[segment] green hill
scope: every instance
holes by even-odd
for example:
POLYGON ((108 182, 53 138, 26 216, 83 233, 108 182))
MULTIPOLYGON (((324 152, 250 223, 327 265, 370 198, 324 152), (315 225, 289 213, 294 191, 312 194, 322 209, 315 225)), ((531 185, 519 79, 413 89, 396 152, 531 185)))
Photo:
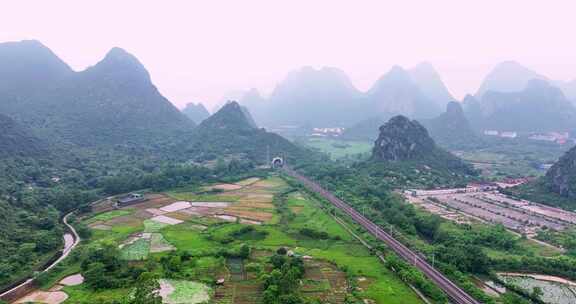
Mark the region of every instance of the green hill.
POLYGON ((568 198, 576 198, 576 147, 573 147, 560 158, 547 172, 543 179, 545 184, 549 190, 555 193, 568 198))
POLYGON ((295 145, 283 137, 265 130, 256 128, 247 116, 244 109, 236 102, 229 102, 217 112, 201 123, 183 145, 179 145, 186 156, 197 161, 213 160, 219 158, 246 160, 259 164, 265 163, 268 156, 283 155, 291 159, 306 156, 307 151, 295 145))
POLYGON ((437 146, 433 139, 429 136, 428 132, 421 124, 414 120, 410 120, 403 116, 396 116, 380 127, 380 133, 374 145, 371 161, 367 163, 365 167, 370 167, 373 173, 377 175, 379 171, 393 171, 399 174, 398 179, 405 179, 398 186, 415 185, 422 184, 428 186, 437 186, 458 183, 478 174, 469 164, 437 146))

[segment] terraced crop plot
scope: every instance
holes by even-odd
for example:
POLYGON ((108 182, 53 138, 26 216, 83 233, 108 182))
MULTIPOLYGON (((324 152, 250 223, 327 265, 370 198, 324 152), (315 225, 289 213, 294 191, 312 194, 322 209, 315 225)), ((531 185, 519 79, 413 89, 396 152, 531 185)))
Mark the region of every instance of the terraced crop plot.
MULTIPOLYGON (((188 208, 182 208, 177 210, 177 214, 172 215, 178 218, 189 218, 193 216, 202 217, 212 217, 223 221, 232 222, 239 221, 246 224, 251 224, 258 225, 264 223, 270 223, 274 221, 274 206, 272 203, 274 195, 286 185, 278 178, 273 178, 262 180, 255 178, 250 178, 235 184, 223 184, 218 188, 224 192, 216 194, 206 195, 197 193, 183 192, 174 192, 168 193, 175 199, 190 201, 188 208)), ((220 185, 214 185, 210 187, 216 187, 220 185)))
POLYGON ((148 219, 143 221, 144 227, 144 232, 153 233, 153 232, 157 232, 164 228, 171 225, 163 223, 157 221, 153 221, 148 219))
POLYGON ((343 272, 338 270, 335 266, 323 261, 314 261, 308 260, 305 262, 306 270, 305 277, 303 283, 302 292, 308 296, 321 299, 323 303, 344 303, 348 285, 346 277, 343 272))
POLYGON ((135 211, 131 209, 124 209, 120 210, 115 210, 102 213, 99 214, 91 218, 87 223, 100 222, 104 222, 115 218, 132 214, 135 211))
POLYGON ((146 259, 150 251, 150 240, 143 238, 139 238, 132 242, 122 247, 121 252, 121 258, 127 260, 142 260, 146 259))
POLYGON ((156 253, 174 250, 176 248, 173 246, 167 241, 161 233, 152 233, 150 240, 150 253, 156 253))
POLYGON ((228 258, 227 261, 227 267, 231 275, 231 280, 234 281, 240 281, 246 279, 246 274, 244 270, 244 267, 242 259, 236 258, 228 258))
POLYGON ((161 287, 160 294, 163 299, 163 303, 172 304, 190 304, 205 303, 210 300, 211 290, 207 285, 197 282, 180 280, 164 279, 159 282, 161 287))

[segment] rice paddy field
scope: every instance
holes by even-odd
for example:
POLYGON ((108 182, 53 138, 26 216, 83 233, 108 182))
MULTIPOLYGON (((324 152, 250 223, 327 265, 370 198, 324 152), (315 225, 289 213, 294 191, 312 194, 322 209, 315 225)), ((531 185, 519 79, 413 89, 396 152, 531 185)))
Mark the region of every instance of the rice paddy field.
POLYGON ((498 276, 504 281, 509 284, 511 284, 521 288, 531 293, 536 287, 541 289, 542 293, 541 298, 545 303, 562 304, 569 304, 576 303, 576 283, 559 278, 550 276, 525 274, 499 274, 498 276))
MULTIPOLYGON (((176 280, 165 278, 160 281, 163 302, 175 304, 185 303, 256 304, 261 302, 262 288, 259 276, 265 271, 268 259, 281 246, 296 254, 301 255, 305 261, 305 276, 301 289, 302 295, 320 299, 322 303, 342 304, 351 287, 355 286, 360 296, 366 303, 391 304, 410 304, 423 303, 417 295, 330 216, 317 201, 291 189, 283 179, 276 175, 265 179, 251 178, 232 183, 206 185, 195 191, 178 190, 146 195, 147 200, 126 208, 107 211, 85 217, 83 221, 90 226, 94 234, 89 242, 92 246, 104 242, 114 242, 120 250, 122 259, 144 265, 148 259, 158 259, 172 251, 188 251, 193 257, 193 261, 184 264, 182 274, 187 280, 176 280), (244 244, 249 245, 252 253, 245 259, 226 259, 220 253, 224 250, 238 248, 244 244), (287 207, 292 215, 286 216, 279 209, 287 207), (223 284, 215 284, 218 279, 223 279, 223 284)), ((66 286, 62 290, 68 297, 63 303, 87 303, 91 300, 118 300, 131 290, 113 290, 93 291, 83 284, 74 286, 66 286)))

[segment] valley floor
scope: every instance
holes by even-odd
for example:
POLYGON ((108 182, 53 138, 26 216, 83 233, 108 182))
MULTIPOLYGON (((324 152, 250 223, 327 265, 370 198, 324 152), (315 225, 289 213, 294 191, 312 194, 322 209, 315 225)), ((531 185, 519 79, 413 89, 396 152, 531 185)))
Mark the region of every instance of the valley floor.
MULTIPOLYGON (((264 179, 252 178, 229 184, 208 185, 195 190, 177 189, 165 193, 147 194, 147 201, 115 210, 110 201, 95 207, 97 214, 84 217, 83 222, 91 227, 94 236, 81 247, 88 249, 107 243, 113 243, 120 248, 120 256, 131 263, 145 265, 149 259, 159 260, 175 251, 188 251, 192 256, 192 262, 183 264, 179 279, 166 279, 161 282, 164 303, 199 303, 209 298, 209 303, 261 303, 263 290, 262 281, 258 278, 266 272, 268 259, 281 247, 287 248, 289 254, 304 258, 305 272, 299 292, 305 297, 319 299, 323 303, 343 303, 353 293, 359 300, 368 303, 396 303, 400 304, 423 303, 416 293, 389 270, 357 240, 325 211, 319 202, 303 193, 294 190, 279 176, 264 179), (222 256, 221 251, 237 247, 248 244, 252 249, 246 259, 222 256)), ((73 286, 65 286, 56 292, 67 294, 64 303, 90 303, 120 299, 130 290, 120 289, 93 290, 84 283, 73 286)), ((79 263, 69 262, 67 267, 59 269, 52 282, 79 271, 79 263)), ((48 291, 55 284, 47 283, 45 287, 48 291)))

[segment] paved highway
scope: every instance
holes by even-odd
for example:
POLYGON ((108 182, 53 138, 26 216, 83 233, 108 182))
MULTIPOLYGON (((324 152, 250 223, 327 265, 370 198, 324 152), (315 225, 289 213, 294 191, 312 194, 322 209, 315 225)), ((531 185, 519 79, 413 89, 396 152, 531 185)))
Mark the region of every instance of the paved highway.
POLYGON ((335 196, 317 184, 306 177, 299 174, 288 167, 283 167, 284 172, 298 180, 311 190, 321 195, 338 208, 350 216, 355 221, 362 226, 373 235, 384 242, 397 254, 405 260, 419 269, 440 288, 445 292, 453 303, 460 304, 478 304, 482 303, 472 297, 429 264, 417 254, 392 237, 380 227, 369 220, 346 203, 335 196))

